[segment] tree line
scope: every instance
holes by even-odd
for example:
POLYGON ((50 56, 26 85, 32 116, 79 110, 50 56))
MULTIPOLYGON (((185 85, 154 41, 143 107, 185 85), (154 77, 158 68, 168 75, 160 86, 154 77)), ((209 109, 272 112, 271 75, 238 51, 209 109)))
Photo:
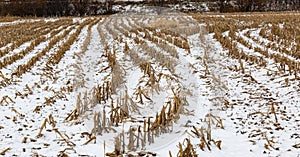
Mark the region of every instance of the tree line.
POLYGON ((234 0, 220 0, 220 11, 223 12, 232 12, 237 11, 244 12, 263 11, 288 11, 299 10, 300 8, 300 0, 237 0, 233 1, 236 3, 230 3, 234 0))
POLYGON ((275 11, 300 10, 300 0, 147 0, 134 2, 134 1, 125 2, 120 1, 108 0, 46 0, 0 0, 0 16, 8 15, 21 16, 77 16, 88 15, 109 14, 113 13, 112 5, 117 5, 140 4, 154 5, 161 6, 167 6, 174 5, 179 3, 192 2, 205 2, 214 3, 218 4, 219 12, 240 12, 247 11, 245 12, 258 11, 275 11))
POLYGON ((0 0, 0 15, 29 16, 74 16, 91 15, 111 13, 112 11, 112 0, 106 0, 102 2, 95 1, 89 0, 0 0))

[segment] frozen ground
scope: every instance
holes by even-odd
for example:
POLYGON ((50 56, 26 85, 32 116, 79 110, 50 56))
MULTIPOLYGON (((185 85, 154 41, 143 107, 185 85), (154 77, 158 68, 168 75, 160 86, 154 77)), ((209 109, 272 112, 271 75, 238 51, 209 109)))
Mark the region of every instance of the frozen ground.
MULTIPOLYGON (((91 26, 86 25, 58 63, 53 65, 46 62, 71 35, 77 27, 67 27, 74 29, 36 62, 33 67, 19 77, 11 75, 18 66, 24 64, 50 42, 43 42, 21 59, 1 69, 1 78, 2 84, 0 88, 0 153, 4 156, 104 156, 108 152, 115 151, 115 137, 125 132, 124 141, 126 152, 138 152, 142 151, 155 153, 161 157, 169 156, 169 150, 174 157, 179 151, 179 142, 186 146, 185 138, 190 140, 199 156, 226 156, 230 157, 247 156, 300 156, 300 112, 299 81, 292 76, 280 73, 268 73, 277 69, 270 59, 265 69, 244 61, 245 73, 234 69, 240 65, 238 59, 229 58, 225 49, 205 29, 205 24, 197 23, 192 17, 180 14, 173 15, 153 15, 149 16, 141 15, 120 15, 105 17, 93 17, 101 20, 91 26), (144 128, 144 124, 150 116, 153 124, 157 113, 175 102, 176 95, 180 100, 181 109, 177 117, 169 123, 157 135, 150 135, 152 142, 148 136, 145 145, 137 144, 136 131, 133 142, 130 138, 131 129, 144 128), (104 101, 95 101, 95 91, 107 82, 112 82, 109 98, 104 101), (123 112, 127 106, 129 115, 122 119, 116 124, 111 121, 111 114, 118 103, 123 112), (201 130, 210 134, 210 149, 205 145, 201 151, 201 138, 193 134, 194 128, 201 130), (151 76, 140 67, 147 63, 151 70, 151 76), (99 113, 102 120, 105 114, 104 121, 98 122, 94 119, 99 113), (220 149, 213 143, 217 141, 221 142, 220 149), (180 33, 176 31, 186 30, 188 27, 190 31, 180 33), (185 41, 189 44, 188 48, 182 46, 185 41), (137 94, 140 88, 144 94, 137 94), (179 44, 175 42, 175 36, 179 40, 179 44), (286 85, 286 78, 290 80, 286 85), (72 114, 76 109, 78 113, 72 114), (71 114, 74 118, 68 118, 71 114), (110 55, 114 56, 111 61, 110 55)), ((241 45, 237 45, 249 53, 255 53, 241 45)), ((260 38, 256 29, 250 35, 260 38)), ((89 18, 73 20, 81 23, 89 18)), ((12 55, 19 50, 17 49, 6 55, 12 55)), ((259 43, 247 39, 254 45, 259 43)), ((25 22, 20 20, 11 23, 25 22)), ((24 42, 24 47, 30 46, 24 42)), ((146 137, 146 131, 141 135, 146 137)), ((34 23, 33 19, 28 21, 34 23)))

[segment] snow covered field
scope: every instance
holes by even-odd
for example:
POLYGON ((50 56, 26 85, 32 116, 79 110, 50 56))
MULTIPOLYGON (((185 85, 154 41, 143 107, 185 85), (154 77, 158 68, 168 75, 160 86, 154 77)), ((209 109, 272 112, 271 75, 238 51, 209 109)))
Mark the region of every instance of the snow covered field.
POLYGON ((197 14, 189 15, 164 11, 160 15, 134 15, 122 14, 98 17, 12 20, 0 20, 6 22, 0 23, 0 155, 7 156, 116 156, 122 154, 126 156, 179 156, 183 157, 194 156, 226 156, 230 157, 249 156, 300 156, 300 85, 299 81, 300 63, 300 13, 228 14, 223 15, 209 14, 197 14))

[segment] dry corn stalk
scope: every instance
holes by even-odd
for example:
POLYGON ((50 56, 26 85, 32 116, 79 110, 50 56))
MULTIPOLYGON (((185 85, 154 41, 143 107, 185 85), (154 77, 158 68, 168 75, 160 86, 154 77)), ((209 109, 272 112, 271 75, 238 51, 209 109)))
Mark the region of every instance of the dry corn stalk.
POLYGON ((212 124, 216 124, 216 127, 221 127, 219 128, 224 129, 223 123, 222 119, 218 117, 213 115, 214 114, 209 113, 208 115, 207 113, 205 120, 204 121, 211 125, 212 124))
POLYGON ((265 139, 267 143, 265 143, 265 148, 267 149, 271 149, 268 147, 270 147, 275 150, 279 150, 279 148, 275 148, 273 144, 276 143, 274 141, 269 139, 266 134, 265 132, 264 134, 264 139, 265 139))
MULTIPOLYGON (((98 112, 94 114, 94 124, 93 131, 91 132, 96 133, 102 134, 103 127, 102 123, 103 124, 101 121, 101 116, 100 112, 98 112)), ((106 127, 105 125, 104 127, 106 127)))
MULTIPOLYGON (((102 114, 99 112, 94 113, 94 126, 92 132, 94 134, 98 134, 102 135, 102 132, 105 131, 107 133, 109 133, 109 131, 117 132, 116 130, 111 127, 111 126, 113 123, 114 118, 113 120, 110 116, 110 119, 107 119, 106 116, 105 108, 103 108, 103 112, 102 114)), ((112 117, 112 114, 111 115, 112 117)))
POLYGON ((275 103, 273 102, 269 105, 271 106, 269 110, 271 111, 269 112, 274 114, 275 121, 276 125, 278 122, 277 113, 276 115, 275 106, 274 108, 275 103))
POLYGON ((4 150, 0 152, 0 155, 3 155, 4 156, 6 152, 7 152, 13 148, 8 147, 10 148, 7 148, 4 150))
MULTIPOLYGON (((123 105, 127 105, 129 108, 130 106, 131 112, 135 112, 140 114, 139 108, 140 107, 136 105, 136 104, 128 94, 128 92, 126 88, 125 94, 123 98, 123 105)), ((129 114, 129 111, 128 112, 129 114)))
POLYGON ((147 74, 149 77, 151 74, 154 70, 154 69, 151 64, 150 62, 145 62, 147 63, 142 63, 140 66, 141 69, 144 73, 145 76, 147 74))
POLYGON ((93 88, 93 94, 96 99, 97 102, 100 103, 103 101, 105 104, 111 96, 112 94, 112 83, 109 81, 105 81, 102 85, 98 85, 98 87, 93 88))
POLYGON ((54 131, 64 140, 67 144, 68 145, 72 147, 72 146, 76 146, 76 144, 72 142, 67 138, 69 136, 64 137, 60 131, 56 128, 53 128, 54 131))
POLYGON ((45 127, 46 129, 46 124, 48 121, 48 120, 46 117, 45 120, 43 122, 41 126, 38 134, 37 137, 42 137, 42 132, 45 127))
POLYGON ((56 96, 52 96, 48 98, 46 97, 45 96, 45 100, 44 104, 49 105, 51 105, 55 103, 56 102, 55 97, 56 96))
POLYGON ((172 157, 172 154, 170 150, 169 153, 169 157, 172 157))
MULTIPOLYGON (((202 131, 206 129, 202 128, 200 130, 201 135, 200 133, 201 137, 200 135, 201 139, 201 143, 200 146, 201 144, 201 149, 204 150, 205 145, 207 147, 209 151, 211 151, 210 144, 210 143, 206 141, 204 132, 202 131)), ((210 136, 212 135, 207 135, 210 136)))
POLYGON ((2 103, 5 102, 7 104, 9 104, 9 102, 14 103, 16 103, 7 95, 5 96, 3 96, 0 102, 0 105, 4 104, 2 103))
POLYGON ((53 127, 57 126, 56 125, 56 122, 53 117, 51 113, 48 117, 48 121, 47 122, 53 127))
POLYGON ((16 113, 20 118, 24 118, 26 116, 22 114, 14 108, 12 108, 12 111, 16 113))
POLYGON ((81 98, 81 94, 80 92, 77 96, 76 107, 77 110, 79 115, 83 113, 83 104, 81 98))
POLYGON ((240 52, 238 52, 238 59, 240 66, 240 70, 241 68, 243 75, 245 72, 245 68, 244 70, 243 61, 242 63, 240 52))
POLYGON ((78 118, 79 114, 78 110, 77 109, 76 107, 65 119, 65 121, 69 121, 76 120, 78 118))
POLYGON ((29 86, 30 85, 26 84, 26 88, 29 92, 29 94, 33 94, 33 92, 29 86))
POLYGON ((4 76, 4 75, 0 70, 0 76, 3 80, 5 82, 9 82, 9 79, 8 78, 4 76))
POLYGON ((60 151, 58 155, 56 156, 61 157, 68 157, 68 155, 69 154, 65 153, 67 150, 71 150, 75 152, 76 154, 76 150, 75 150, 72 148, 65 148, 64 150, 60 151))
POLYGON ((210 144, 206 141, 204 132, 202 131, 206 129, 202 128, 204 127, 200 128, 200 132, 195 126, 193 126, 193 130, 190 131, 195 134, 199 139, 200 137, 200 143, 201 141, 200 146, 200 148, 203 152, 206 146, 207 147, 209 151, 210 150, 211 152, 210 144))
POLYGON ((94 135, 88 137, 90 138, 82 145, 87 145, 89 143, 94 140, 96 144, 96 136, 92 136, 94 135))
POLYGON ((144 97, 148 100, 152 101, 148 95, 147 91, 146 93, 144 89, 143 91, 140 86, 139 86, 137 90, 135 91, 134 95, 136 95, 136 100, 139 99, 139 103, 143 104, 143 97, 144 97))
POLYGON ((186 146, 187 147, 183 148, 183 144, 179 143, 179 151, 177 155, 177 157, 195 157, 199 156, 197 155, 194 147, 190 140, 187 138, 186 138, 183 143, 186 142, 186 146))
POLYGON ((221 150, 221 145, 222 141, 218 140, 219 141, 215 141, 215 146, 216 144, 217 148, 221 150))
POLYGON ((300 143, 296 143, 298 144, 294 144, 292 147, 299 149, 300 147, 300 143))

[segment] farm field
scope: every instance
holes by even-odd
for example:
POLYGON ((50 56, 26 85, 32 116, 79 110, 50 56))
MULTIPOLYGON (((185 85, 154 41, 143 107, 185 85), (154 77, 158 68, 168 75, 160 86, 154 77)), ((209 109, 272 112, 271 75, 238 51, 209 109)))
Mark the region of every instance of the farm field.
POLYGON ((108 16, 49 18, 38 18, 0 17, 0 155, 5 156, 120 156, 157 156, 161 157, 174 156, 182 157, 207 156, 250 156, 300 156, 300 13, 295 12, 287 13, 185 14, 172 12, 146 15, 140 14, 119 14, 108 16))

